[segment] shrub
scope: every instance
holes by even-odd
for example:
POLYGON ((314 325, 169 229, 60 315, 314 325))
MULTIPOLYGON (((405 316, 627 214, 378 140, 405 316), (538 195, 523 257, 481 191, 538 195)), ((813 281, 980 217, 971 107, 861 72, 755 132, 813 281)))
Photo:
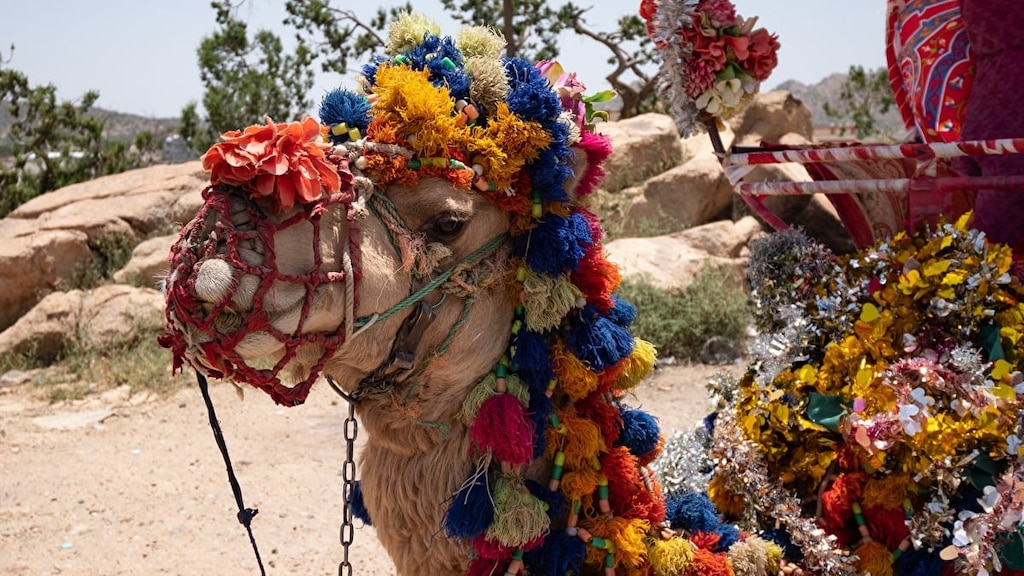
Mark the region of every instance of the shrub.
POLYGON ((620 287, 620 295, 637 307, 638 315, 632 329, 635 335, 651 342, 658 348, 659 356, 673 356, 690 359, 698 358, 705 341, 717 336, 737 345, 741 344, 752 321, 747 293, 733 271, 725 267, 707 264, 697 275, 692 284, 680 292, 671 292, 654 286, 648 278, 624 279, 620 287))

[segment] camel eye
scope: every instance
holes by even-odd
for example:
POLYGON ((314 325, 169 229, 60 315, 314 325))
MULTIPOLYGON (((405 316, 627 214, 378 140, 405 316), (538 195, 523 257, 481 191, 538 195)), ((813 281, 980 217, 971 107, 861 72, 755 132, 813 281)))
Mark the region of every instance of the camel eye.
POLYGON ((434 220, 431 231, 433 235, 441 239, 450 239, 456 236, 462 231, 466 221, 461 217, 453 213, 448 212, 440 215, 434 220))

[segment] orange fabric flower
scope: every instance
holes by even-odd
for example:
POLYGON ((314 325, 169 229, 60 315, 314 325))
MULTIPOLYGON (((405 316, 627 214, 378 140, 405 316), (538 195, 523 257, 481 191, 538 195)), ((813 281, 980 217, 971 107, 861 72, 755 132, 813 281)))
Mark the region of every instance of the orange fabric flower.
POLYGON ((308 203, 319 200, 324 192, 329 194, 339 191, 341 183, 337 168, 327 158, 325 152, 331 145, 320 141, 320 127, 317 121, 308 117, 299 122, 276 124, 267 116, 267 124, 251 126, 242 131, 230 131, 222 134, 222 142, 214 145, 202 157, 203 168, 211 173, 211 183, 237 186, 247 190, 255 197, 271 197, 278 209, 287 210, 297 202, 308 203))

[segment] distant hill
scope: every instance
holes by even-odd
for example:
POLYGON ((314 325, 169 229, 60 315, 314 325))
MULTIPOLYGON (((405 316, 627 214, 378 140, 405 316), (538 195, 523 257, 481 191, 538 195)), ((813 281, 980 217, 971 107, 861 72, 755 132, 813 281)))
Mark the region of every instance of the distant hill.
MULTIPOLYGON (((842 85, 848 75, 844 73, 834 73, 814 85, 808 85, 795 80, 787 80, 777 85, 774 89, 788 91, 807 105, 811 110, 815 126, 827 126, 833 124, 842 124, 840 120, 829 116, 825 113, 824 105, 827 101, 838 105, 842 85)), ((897 109, 893 107, 879 119, 881 131, 893 134, 901 134, 904 130, 902 120, 897 109)))
MULTIPOLYGON (((179 118, 154 118, 119 112, 93 107, 88 115, 99 119, 104 122, 106 138, 114 140, 132 141, 136 135, 145 131, 149 131, 156 137, 161 139, 176 132, 180 124, 179 118)), ((14 120, 5 107, 0 107, 0 143, 6 142, 6 136, 14 120)))

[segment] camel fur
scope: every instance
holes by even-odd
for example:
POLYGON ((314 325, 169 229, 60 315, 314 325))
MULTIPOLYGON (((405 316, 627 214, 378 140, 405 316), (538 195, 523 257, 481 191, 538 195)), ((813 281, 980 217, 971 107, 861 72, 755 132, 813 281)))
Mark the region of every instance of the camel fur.
MULTIPOLYGON (((635 504, 616 503, 602 515, 592 464, 622 462, 640 482, 640 460, 603 438, 622 427, 618 404, 623 389, 651 369, 653 348, 627 335, 631 308, 610 297, 619 275, 603 258, 599 225, 580 200, 593 189, 610 148, 591 132, 574 76, 548 80, 531 65, 499 59, 500 41, 486 29, 459 36, 463 52, 409 15, 392 27, 390 56, 367 67, 363 90, 324 103, 321 128, 309 122, 262 126, 231 133, 204 157, 212 182, 203 211, 186 227, 170 258, 167 339, 178 360, 209 374, 260 385, 282 403, 297 404, 320 375, 332 378, 347 393, 361 396, 356 409, 368 442, 358 461, 364 505, 399 574, 525 573, 521 552, 537 567, 547 561, 535 558, 559 533, 577 534, 565 502, 555 508, 529 495, 519 502, 543 513, 519 524, 496 503, 495 524, 474 538, 452 537, 448 507, 479 469, 490 479, 493 503, 501 482, 512 482, 514 497, 534 480, 547 489, 560 436, 578 429, 605 436, 564 447, 567 454, 589 450, 577 478, 591 478, 579 524, 615 543, 615 553, 592 542, 589 552, 573 537, 562 559, 578 571, 610 561, 625 574, 645 566, 648 533, 656 534, 665 510, 655 489, 645 501, 651 510, 646 517, 619 518, 635 504), (488 381, 487 398, 517 394, 522 403, 510 402, 524 420, 481 424, 466 400, 488 381), (394 364, 395 349, 408 344, 400 331, 423 331, 413 343, 411 369, 394 364), (544 399, 547 382, 531 375, 550 364, 566 385, 544 399), (518 426, 527 434, 524 446, 482 445, 518 426), (549 347, 539 362, 520 363, 528 337, 549 347), (576 225, 567 243, 561 246, 541 233, 555 224, 576 225), (606 427, 588 423, 584 407, 605 408, 606 427), (424 326, 408 320, 422 301, 434 313, 424 326), (583 317, 619 339, 609 344, 583 323, 583 317), (579 371, 578 392, 571 392, 568 369, 579 371), (571 419, 569 427, 555 427, 556 413, 571 419), (556 185, 541 192, 540 182, 552 174, 556 185), (572 260, 568 268, 537 271, 546 266, 572 260), (529 454, 510 463, 499 454, 529 454), (554 106, 537 112, 534 100, 554 106), (477 163, 472 149, 486 157, 477 163), (495 528, 500 520, 513 530, 495 528)), ((649 493, 640 483, 628 492, 649 493)), ((566 463, 566 483, 576 468, 566 463)), ((555 481, 551 499, 563 492, 555 481)))

